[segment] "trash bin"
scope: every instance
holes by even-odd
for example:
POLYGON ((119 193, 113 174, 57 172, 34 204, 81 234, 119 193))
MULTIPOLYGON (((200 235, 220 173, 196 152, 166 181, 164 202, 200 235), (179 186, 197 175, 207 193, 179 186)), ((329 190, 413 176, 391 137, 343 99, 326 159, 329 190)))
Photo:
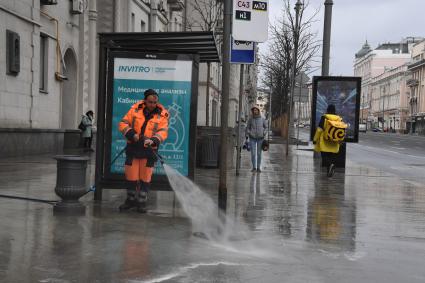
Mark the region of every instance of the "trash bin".
POLYGON ((209 134, 210 135, 203 136, 201 139, 201 161, 200 163, 201 167, 209 167, 218 168, 219 164, 220 142, 220 137, 219 135, 215 135, 209 134))
POLYGON ((85 156, 71 155, 59 155, 54 157, 57 161, 57 176, 55 192, 62 200, 54 206, 54 212, 66 212, 85 213, 85 206, 79 202, 79 198, 87 192, 86 181, 86 170, 89 157, 85 156))

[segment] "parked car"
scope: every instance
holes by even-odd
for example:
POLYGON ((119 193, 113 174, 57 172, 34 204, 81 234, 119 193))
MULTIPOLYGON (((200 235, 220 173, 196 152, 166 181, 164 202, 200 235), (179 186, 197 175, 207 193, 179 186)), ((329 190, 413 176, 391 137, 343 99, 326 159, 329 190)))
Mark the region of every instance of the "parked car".
POLYGON ((374 132, 380 132, 384 131, 380 128, 376 127, 371 130, 374 132))
POLYGON ((367 125, 363 123, 360 123, 359 126, 359 132, 366 132, 367 130, 367 125))

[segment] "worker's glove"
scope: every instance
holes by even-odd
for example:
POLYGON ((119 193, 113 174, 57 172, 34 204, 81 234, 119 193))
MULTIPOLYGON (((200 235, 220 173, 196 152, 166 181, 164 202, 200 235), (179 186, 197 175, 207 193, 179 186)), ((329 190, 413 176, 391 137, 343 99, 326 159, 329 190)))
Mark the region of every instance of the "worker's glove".
POLYGON ((146 147, 154 145, 154 141, 150 139, 145 139, 144 142, 144 146, 146 147))

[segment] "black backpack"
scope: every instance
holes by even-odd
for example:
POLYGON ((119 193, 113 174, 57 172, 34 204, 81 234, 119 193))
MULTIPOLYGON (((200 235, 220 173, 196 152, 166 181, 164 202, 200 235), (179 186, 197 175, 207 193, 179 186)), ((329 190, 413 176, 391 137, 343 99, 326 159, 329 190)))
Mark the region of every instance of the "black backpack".
POLYGON ((86 126, 84 125, 82 119, 79 125, 78 124, 78 129, 82 130, 80 131, 85 131, 86 130, 86 126))

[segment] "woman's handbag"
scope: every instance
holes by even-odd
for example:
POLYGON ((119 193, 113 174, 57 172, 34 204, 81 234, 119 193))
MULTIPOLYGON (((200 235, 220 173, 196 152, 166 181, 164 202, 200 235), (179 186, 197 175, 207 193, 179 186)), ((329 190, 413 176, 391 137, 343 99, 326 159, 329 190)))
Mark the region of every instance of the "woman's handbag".
POLYGON ((263 151, 268 151, 269 147, 269 145, 268 141, 264 139, 262 143, 261 147, 263 151))

